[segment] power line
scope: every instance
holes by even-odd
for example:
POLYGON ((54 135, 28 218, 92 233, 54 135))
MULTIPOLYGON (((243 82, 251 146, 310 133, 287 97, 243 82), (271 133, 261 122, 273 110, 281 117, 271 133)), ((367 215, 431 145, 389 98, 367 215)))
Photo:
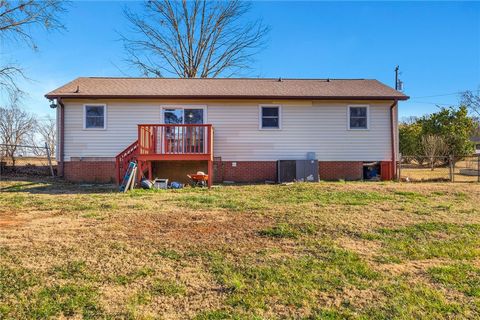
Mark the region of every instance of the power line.
POLYGON ((464 93, 466 91, 480 91, 479 87, 474 89, 469 89, 461 91, 459 91, 452 93, 439 94, 426 96, 411 97, 411 99, 422 98, 438 97, 445 96, 456 95, 464 93))
POLYGON ((409 101, 410 103, 423 104, 442 105, 452 105, 452 103, 442 103, 438 102, 422 101, 416 101, 413 99, 410 99, 415 101, 409 101))
POLYGON ((445 96, 458 95, 463 93, 465 91, 460 91, 462 92, 458 92, 445 94, 432 95, 426 96, 412 97, 413 99, 420 98, 425 98, 438 97, 445 96))

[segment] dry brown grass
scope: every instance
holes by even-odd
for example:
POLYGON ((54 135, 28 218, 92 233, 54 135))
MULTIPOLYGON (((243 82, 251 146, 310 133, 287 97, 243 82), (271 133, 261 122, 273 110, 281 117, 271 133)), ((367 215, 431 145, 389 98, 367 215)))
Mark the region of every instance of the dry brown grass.
MULTIPOLYGON (((0 317, 11 318, 73 317, 96 318, 163 318, 167 319, 282 318, 318 317, 323 318, 474 318, 480 311, 480 297, 465 295, 452 280, 439 282, 429 274, 431 267, 446 266, 460 262, 480 269, 480 208, 480 184, 320 183, 316 184, 237 186, 153 192, 139 190, 129 194, 116 193, 106 187, 73 185, 53 180, 44 183, 37 181, 0 181, 0 285, 16 283, 13 289, 0 296, 0 317)), ((473 281, 470 290, 480 286, 473 281)))

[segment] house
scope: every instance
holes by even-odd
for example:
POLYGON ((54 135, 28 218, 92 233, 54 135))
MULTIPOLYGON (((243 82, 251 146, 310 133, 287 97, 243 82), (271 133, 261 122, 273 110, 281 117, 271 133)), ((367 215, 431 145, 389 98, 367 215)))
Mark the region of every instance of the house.
POLYGON ((317 158, 320 179, 331 180, 339 179, 358 180, 363 178, 363 163, 380 162, 382 179, 392 179, 395 173, 395 162, 398 152, 397 120, 398 116, 398 101, 407 100, 407 96, 375 80, 365 79, 198 79, 81 77, 45 95, 57 109, 59 145, 57 157, 60 173, 69 181, 119 181, 129 160, 136 159, 146 176, 183 180, 186 174, 200 170, 214 176, 213 181, 260 182, 277 179, 277 161, 306 159, 307 155, 317 158))

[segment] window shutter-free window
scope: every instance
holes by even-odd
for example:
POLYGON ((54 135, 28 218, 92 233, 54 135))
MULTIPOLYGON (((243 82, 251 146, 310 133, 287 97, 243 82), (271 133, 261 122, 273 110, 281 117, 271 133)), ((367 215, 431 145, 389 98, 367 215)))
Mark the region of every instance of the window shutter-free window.
POLYGON ((165 109, 163 114, 165 124, 204 124, 204 108, 177 108, 173 109, 167 108, 169 109, 165 109))
POLYGON ((349 109, 349 129, 368 129, 368 107, 366 106, 350 106, 349 109))
POLYGON ((185 124, 203 124, 204 120, 203 119, 203 109, 184 109, 184 120, 185 124))
POLYGON ((280 128, 280 108, 278 107, 267 107, 263 106, 262 108, 261 106, 261 128, 264 129, 270 129, 268 128, 276 129, 280 128))
POLYGON ((105 106, 86 105, 85 108, 85 128, 88 129, 104 129, 105 127, 105 106))

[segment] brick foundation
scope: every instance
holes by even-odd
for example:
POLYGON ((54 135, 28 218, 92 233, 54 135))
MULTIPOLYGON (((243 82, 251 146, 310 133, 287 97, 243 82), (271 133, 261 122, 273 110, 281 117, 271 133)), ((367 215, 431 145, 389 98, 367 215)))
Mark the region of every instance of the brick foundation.
POLYGON ((213 181, 219 181, 248 182, 254 182, 277 181, 277 161, 240 161, 234 162, 230 161, 215 161, 214 166, 218 176, 213 181), (236 166, 233 166, 235 162, 236 166))
POLYGON ((346 180, 361 180, 363 177, 363 162, 353 161, 319 161, 319 175, 321 180, 337 180, 341 179, 346 180))
POLYGON ((78 182, 112 183, 116 182, 116 170, 114 161, 66 161, 64 169, 64 178, 69 181, 78 182))
MULTIPOLYGON (((225 181, 231 181, 239 183, 277 181, 277 161, 237 161, 235 167, 233 161, 222 161, 216 160, 214 163, 214 182, 219 183, 225 181)), ((114 161, 69 161, 65 163, 65 179, 70 181, 79 182, 85 182, 112 183, 116 181, 116 170, 114 161)), ((319 175, 321 180, 361 180, 363 177, 363 163, 359 161, 319 161, 319 175)), ((154 177, 164 178, 168 178, 172 181, 177 181, 186 182, 186 174, 201 171, 207 172, 207 163, 203 161, 163 161, 161 162, 153 162, 154 177)))

